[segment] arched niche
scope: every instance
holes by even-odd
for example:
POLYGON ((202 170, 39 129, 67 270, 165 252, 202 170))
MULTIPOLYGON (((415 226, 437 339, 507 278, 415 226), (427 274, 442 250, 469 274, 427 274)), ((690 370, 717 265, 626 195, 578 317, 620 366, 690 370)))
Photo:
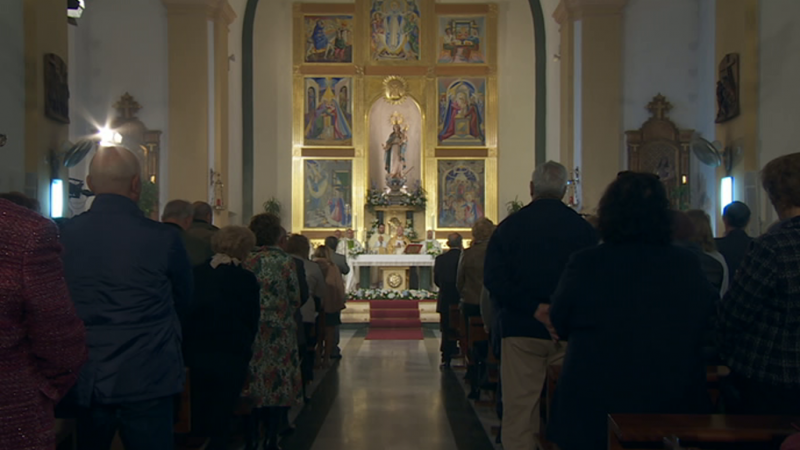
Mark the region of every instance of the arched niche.
POLYGON ((402 171, 409 190, 418 184, 421 179, 423 118, 420 106, 413 98, 406 96, 400 103, 393 103, 382 97, 375 100, 370 107, 368 118, 369 139, 368 154, 369 180, 370 188, 385 190, 387 186, 387 161, 392 170, 391 156, 387 151, 387 146, 391 147, 391 140, 398 139, 393 134, 396 125, 400 128, 400 132, 404 134, 405 146, 403 153, 405 163, 402 171))

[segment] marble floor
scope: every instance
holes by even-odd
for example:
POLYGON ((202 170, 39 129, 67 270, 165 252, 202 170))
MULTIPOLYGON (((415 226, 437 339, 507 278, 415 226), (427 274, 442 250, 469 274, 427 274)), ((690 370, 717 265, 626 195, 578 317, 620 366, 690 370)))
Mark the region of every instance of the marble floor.
POLYGON ((439 340, 432 329, 425 328, 425 339, 421 341, 365 341, 366 326, 342 331, 342 347, 343 359, 326 373, 314 390, 311 403, 293 414, 297 431, 282 441, 283 450, 418 450, 492 450, 493 446, 470 404, 458 379, 459 372, 439 370, 439 340))

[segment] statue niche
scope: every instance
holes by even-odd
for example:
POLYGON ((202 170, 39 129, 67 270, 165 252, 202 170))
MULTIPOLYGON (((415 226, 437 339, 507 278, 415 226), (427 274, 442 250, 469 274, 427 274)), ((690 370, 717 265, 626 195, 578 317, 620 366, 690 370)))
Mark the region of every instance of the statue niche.
POLYGON ((646 107, 652 114, 639 130, 626 131, 629 170, 656 174, 665 186, 673 208, 683 210, 688 209, 690 200, 689 182, 690 178, 689 148, 694 130, 681 130, 666 116, 672 106, 663 95, 659 94, 646 107))
POLYGON ((406 96, 401 102, 393 102, 383 97, 375 101, 370 109, 369 118, 369 164, 370 186, 372 190, 385 192, 390 200, 408 191, 409 188, 420 183, 422 120, 420 109, 416 102, 406 96))

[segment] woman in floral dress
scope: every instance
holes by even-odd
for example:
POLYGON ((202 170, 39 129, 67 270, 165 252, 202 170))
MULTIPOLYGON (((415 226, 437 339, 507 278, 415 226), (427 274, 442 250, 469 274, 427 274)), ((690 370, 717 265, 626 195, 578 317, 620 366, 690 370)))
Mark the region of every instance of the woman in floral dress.
POLYGON ((259 328, 253 346, 253 357, 250 363, 251 381, 242 394, 254 400, 254 416, 264 420, 267 430, 264 448, 272 450, 278 449, 277 440, 279 426, 289 407, 301 400, 302 384, 297 338, 297 323, 293 315, 301 305, 299 284, 293 258, 276 246, 283 232, 279 218, 272 214, 265 213, 254 216, 248 228, 256 235, 257 247, 244 262, 244 266, 255 274, 260 284, 260 294, 261 312, 259 328))

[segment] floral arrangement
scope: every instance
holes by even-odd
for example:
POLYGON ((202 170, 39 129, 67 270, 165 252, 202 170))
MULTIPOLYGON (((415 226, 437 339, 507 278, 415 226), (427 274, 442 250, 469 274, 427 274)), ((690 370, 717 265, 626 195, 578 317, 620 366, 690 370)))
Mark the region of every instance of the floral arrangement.
POLYGON ((410 241, 415 242, 418 240, 418 234, 414 228, 413 224, 413 220, 407 220, 404 229, 404 236, 410 240, 410 241))
POLYGON ((417 181, 414 189, 411 191, 404 190, 403 193, 404 195, 401 200, 401 205, 406 206, 411 206, 415 207, 419 209, 425 209, 427 202, 427 198, 425 190, 421 186, 420 182, 417 181))
POLYGON ((348 255, 352 258, 356 258, 360 255, 365 254, 367 253, 363 246, 356 246, 348 250, 348 255))
POLYGON ((436 247, 431 245, 426 245, 425 253, 428 255, 434 256, 434 257, 438 256, 443 253, 443 251, 440 247, 436 247))
POLYGON ((366 207, 371 208, 385 206, 389 206, 390 203, 388 195, 385 192, 378 190, 373 186, 373 187, 367 190, 366 197, 366 207))
POLYGON ((400 291, 385 289, 356 289, 358 290, 348 293, 348 300, 429 300, 436 299, 437 295, 435 293, 425 290, 408 290, 400 291))

